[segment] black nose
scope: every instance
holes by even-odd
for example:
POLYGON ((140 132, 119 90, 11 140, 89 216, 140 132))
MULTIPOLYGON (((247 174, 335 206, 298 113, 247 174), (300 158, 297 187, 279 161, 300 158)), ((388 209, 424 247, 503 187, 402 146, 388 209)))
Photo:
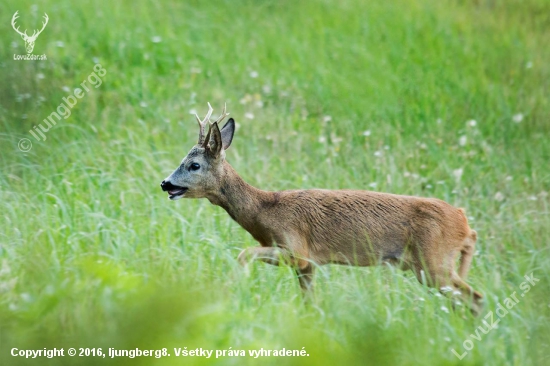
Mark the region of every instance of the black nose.
POLYGON ((171 183, 171 182, 163 180, 160 185, 163 191, 165 191, 174 190, 178 188, 171 183))

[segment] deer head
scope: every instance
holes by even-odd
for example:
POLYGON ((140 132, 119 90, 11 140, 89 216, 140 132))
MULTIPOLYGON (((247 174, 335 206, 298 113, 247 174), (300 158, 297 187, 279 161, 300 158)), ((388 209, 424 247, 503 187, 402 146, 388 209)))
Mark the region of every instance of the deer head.
POLYGON ((168 192, 170 200, 176 200, 182 198, 203 198, 215 193, 220 190, 220 182, 224 172, 225 151, 231 144, 235 129, 235 122, 231 117, 220 131, 218 124, 222 122, 228 114, 225 105, 221 116, 214 122, 209 121, 213 110, 208 102, 209 110, 204 119, 200 119, 197 114, 196 116, 199 126, 199 138, 197 144, 192 148, 176 170, 161 183, 162 190, 168 192), (209 124, 209 129, 206 135, 204 134, 207 123, 209 124))
POLYGON ((28 54, 32 53, 34 46, 36 40, 39 34, 43 31, 47 24, 49 19, 47 14, 45 12, 44 19, 45 20, 42 24, 42 29, 38 30, 34 30, 31 36, 26 35, 26 30, 23 32, 19 31, 19 27, 16 27, 15 22, 18 17, 18 10, 17 12, 13 15, 11 23, 13 28, 17 33, 21 35, 25 43, 25 47, 28 54))

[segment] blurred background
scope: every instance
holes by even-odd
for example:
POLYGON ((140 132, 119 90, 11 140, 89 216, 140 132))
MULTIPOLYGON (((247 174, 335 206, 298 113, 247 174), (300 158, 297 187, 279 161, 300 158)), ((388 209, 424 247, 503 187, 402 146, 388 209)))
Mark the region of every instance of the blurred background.
POLYGON ((0 7, 0 365, 37 364, 301 364, 456 364, 541 365, 549 362, 550 347, 549 168, 550 3, 546 0, 362 1, 47 1, 5 0, 0 7), (257 243, 221 209, 204 200, 169 201, 158 186, 196 142, 198 130, 193 114, 205 115, 209 101, 218 114, 225 102, 238 127, 227 159, 247 182, 262 189, 349 188, 436 197, 465 208, 479 239, 469 282, 486 297, 485 314, 496 309, 531 273, 540 280, 490 332, 481 336, 461 361, 451 352, 466 353, 463 344, 484 322, 460 308, 453 312, 449 301, 422 287, 410 273, 380 268, 321 267, 318 272, 316 302, 304 307, 292 269, 256 263, 247 273, 235 261, 240 250, 257 243), (61 348, 167 349, 172 356, 158 359, 73 357, 27 360, 9 355, 12 348, 25 349, 61 348), (174 357, 173 347, 204 348, 213 350, 306 349, 309 357, 281 358, 224 357, 216 359, 174 357), (24 42, 9 23, 17 10, 20 30, 40 29, 46 12, 50 21, 36 39, 33 54, 48 57, 41 61, 13 60, 27 53, 24 42))

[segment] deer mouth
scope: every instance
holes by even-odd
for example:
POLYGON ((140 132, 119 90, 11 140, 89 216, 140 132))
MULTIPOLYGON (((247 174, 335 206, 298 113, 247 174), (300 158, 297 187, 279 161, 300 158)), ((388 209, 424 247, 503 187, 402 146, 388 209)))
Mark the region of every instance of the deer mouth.
POLYGON ((183 197, 186 192, 187 192, 188 188, 186 187, 177 187, 177 188, 167 191, 169 195, 169 199, 174 200, 176 200, 183 197))
POLYGON ((163 180, 160 185, 162 190, 168 193, 169 197, 169 199, 174 200, 176 200, 182 197, 188 191, 188 187, 177 186, 166 180, 163 180))

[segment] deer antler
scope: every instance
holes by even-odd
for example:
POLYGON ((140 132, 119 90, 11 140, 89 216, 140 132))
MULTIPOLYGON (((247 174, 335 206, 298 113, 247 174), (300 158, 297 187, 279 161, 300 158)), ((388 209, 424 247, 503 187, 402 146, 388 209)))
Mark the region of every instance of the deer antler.
POLYGON ((49 19, 48 14, 47 16, 46 12, 44 16, 45 22, 42 23, 43 25, 41 30, 39 31, 35 30, 32 35, 31 38, 36 38, 45 28, 48 23, 49 19))
POLYGON ((212 123, 211 121, 211 124, 215 123, 219 123, 223 121, 230 113, 226 113, 226 103, 224 103, 224 107, 222 113, 218 119, 214 122, 212 123))
POLYGON ((26 29, 24 33, 20 31, 19 32, 19 27, 16 28, 16 19, 18 19, 19 18, 18 13, 18 11, 16 11, 12 18, 11 24, 14 30, 19 34, 24 37, 28 37, 27 33, 26 35, 26 29))
POLYGON ((207 122, 211 125, 214 123, 219 123, 225 119, 229 114, 231 114, 226 112, 226 103, 224 103, 224 107, 222 113, 215 122, 211 122, 210 120, 211 114, 212 116, 213 109, 210 104, 209 102, 208 104, 209 110, 207 114, 203 120, 202 121, 196 113, 195 112, 195 116, 199 124, 200 131, 199 132, 199 137, 198 144, 203 144, 205 141, 205 135, 204 135, 207 122))
POLYGON ((209 110, 207 114, 203 120, 201 122, 201 120, 197 114, 195 112, 195 116, 198 122, 200 130, 199 133, 199 137, 198 144, 200 144, 204 143, 204 137, 205 139, 204 132, 207 122, 211 121, 209 119, 213 111, 213 109, 210 104, 209 102, 208 104, 209 110))

